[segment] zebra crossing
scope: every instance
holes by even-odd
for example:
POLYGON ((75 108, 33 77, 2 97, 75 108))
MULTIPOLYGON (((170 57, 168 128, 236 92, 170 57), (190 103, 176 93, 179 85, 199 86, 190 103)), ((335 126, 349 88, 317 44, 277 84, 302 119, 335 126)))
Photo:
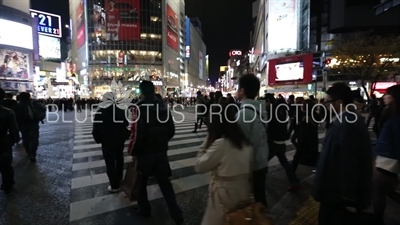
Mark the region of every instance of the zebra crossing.
MULTIPOLYGON (((108 179, 100 145, 95 143, 91 135, 92 127, 92 121, 90 118, 81 123, 76 123, 75 128, 71 189, 70 218, 70 223, 86 220, 96 216, 108 213, 135 205, 137 202, 130 202, 126 197, 124 193, 110 194, 107 189, 108 184, 108 179)), ((196 174, 193 168, 198 150, 206 135, 206 127, 202 128, 196 133, 191 133, 194 127, 195 117, 193 113, 183 111, 180 113, 173 113, 176 129, 175 135, 169 144, 170 148, 168 155, 172 173, 171 181, 179 201, 179 194, 204 187, 208 185, 210 180, 210 174, 196 174)), ((154 180, 150 180, 148 186, 148 197, 150 201, 159 199, 163 197, 161 192, 157 184, 154 180)), ((290 141, 287 141, 287 158, 291 161, 295 152, 290 141)), ((269 162, 270 167, 280 163, 276 157, 269 162)), ((124 156, 125 163, 128 163, 132 158, 125 151, 124 156)), ((326 134, 320 133, 318 138, 322 139, 326 134)), ((204 192, 204 198, 208 195, 204 192)), ((127 146, 128 142, 124 144, 127 146)))

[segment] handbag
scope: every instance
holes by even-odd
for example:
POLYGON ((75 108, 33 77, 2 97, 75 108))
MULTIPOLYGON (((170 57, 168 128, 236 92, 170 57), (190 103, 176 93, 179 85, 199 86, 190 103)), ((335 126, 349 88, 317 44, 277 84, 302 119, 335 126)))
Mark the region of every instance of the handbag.
POLYGON ((228 210, 223 206, 225 212, 224 219, 224 225, 274 225, 272 218, 269 213, 266 207, 262 204, 254 201, 254 198, 251 194, 250 200, 243 202, 239 203, 237 207, 231 210, 228 210))
POLYGON ((122 191, 126 194, 128 199, 132 202, 138 200, 138 198, 140 194, 141 182, 142 178, 142 174, 138 171, 137 166, 137 161, 138 161, 136 157, 132 157, 132 162, 128 163, 127 168, 124 179, 122 181, 120 186, 122 191))
MULTIPOLYGON (((268 209, 262 204, 258 202, 255 202, 253 193, 251 191, 250 195, 250 199, 246 201, 241 202, 233 209, 229 210, 222 204, 221 197, 219 196, 222 207, 225 213, 224 217, 224 221, 223 225, 274 225, 272 218, 269 213, 268 209)), ((252 179, 251 174, 249 182, 252 187, 252 179)), ((250 174, 252 170, 250 167, 250 174)), ((251 186, 251 190, 253 190, 251 186)))

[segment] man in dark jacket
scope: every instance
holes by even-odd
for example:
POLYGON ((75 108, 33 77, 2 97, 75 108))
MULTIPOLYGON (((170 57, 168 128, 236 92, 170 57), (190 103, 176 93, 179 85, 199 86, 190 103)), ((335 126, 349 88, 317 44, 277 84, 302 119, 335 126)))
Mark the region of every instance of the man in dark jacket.
MULTIPOLYGON (((40 122, 37 118, 37 114, 36 109, 33 105, 31 98, 30 93, 24 92, 20 94, 21 101, 15 106, 15 110, 18 126, 20 129, 22 135, 23 145, 31 161, 32 162, 36 162, 36 155, 39 144, 39 122, 40 122)), ((42 110, 45 110, 44 106, 42 110)))
POLYGON ((20 140, 19 133, 14 112, 8 108, 3 106, 3 100, 5 96, 5 92, 0 88, 0 171, 2 178, 1 190, 5 192, 5 194, 9 195, 13 193, 14 177, 14 171, 11 164, 12 162, 12 146, 20 140))
POLYGON ((269 156, 269 160, 276 156, 284 169, 291 185, 288 189, 288 191, 296 191, 300 189, 299 180, 296 175, 293 169, 286 156, 286 141, 288 138, 288 119, 289 121, 288 112, 289 108, 283 98, 276 100, 272 94, 266 94, 265 96, 268 103, 267 104, 268 121, 270 121, 268 125, 268 141, 270 151, 269 156))
POLYGON ((312 194, 315 200, 321 203, 319 213, 319 225, 332 224, 365 224, 365 222, 358 221, 355 223, 355 217, 347 210, 349 206, 355 210, 363 210, 371 204, 372 188, 372 174, 373 168, 371 143, 369 133, 364 120, 360 118, 350 105, 353 101, 351 89, 345 83, 337 83, 328 89, 326 98, 327 110, 332 111, 335 116, 332 120, 332 124, 326 134, 321 154, 319 157, 314 184, 314 189, 312 194))
POLYGON ((14 110, 15 108, 18 103, 17 101, 13 99, 13 94, 11 93, 6 93, 6 96, 4 100, 3 101, 2 105, 7 108, 14 110))
POLYGON ((177 203, 175 193, 171 183, 168 178, 170 173, 167 153, 168 149, 168 143, 176 133, 172 116, 166 104, 157 98, 155 96, 153 83, 148 81, 142 81, 139 87, 142 94, 142 100, 137 105, 137 112, 134 116, 138 122, 132 124, 134 132, 131 136, 135 138, 132 151, 132 156, 137 157, 138 161, 138 168, 142 174, 141 187, 141 193, 138 202, 137 214, 143 216, 151 216, 151 207, 147 195, 147 187, 148 179, 151 175, 155 177, 163 194, 172 217, 176 224, 183 224, 183 219, 181 210, 177 203))
POLYGON ((200 91, 197 92, 196 110, 196 120, 193 133, 196 133, 198 128, 201 129, 202 125, 203 124, 206 111, 206 101, 204 97, 200 91))
POLYGON ((103 102, 107 102, 110 104, 99 104, 99 108, 95 115, 94 120, 92 134, 96 143, 101 143, 103 156, 106 166, 108 179, 109 178, 110 185, 107 190, 111 193, 116 193, 120 191, 120 182, 123 178, 124 160, 123 152, 126 140, 129 138, 130 133, 128 128, 129 124, 126 118, 124 109, 118 106, 116 102, 112 102, 115 96, 110 92, 104 95, 103 102))

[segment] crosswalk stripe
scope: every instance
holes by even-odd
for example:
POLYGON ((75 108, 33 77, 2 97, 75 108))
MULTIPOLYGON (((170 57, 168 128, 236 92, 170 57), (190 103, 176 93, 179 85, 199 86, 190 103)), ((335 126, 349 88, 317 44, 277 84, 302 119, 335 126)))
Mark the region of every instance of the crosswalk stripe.
MULTIPOLYGON (((170 160, 171 169, 173 174, 179 170, 192 170, 191 174, 180 177, 173 177, 172 183, 176 194, 199 188, 209 184, 210 178, 210 174, 194 174, 193 167, 196 159, 195 154, 199 151, 199 146, 204 140, 206 133, 206 128, 198 130, 198 133, 192 133, 194 126, 195 118, 194 113, 184 112, 185 117, 190 119, 190 121, 185 121, 181 124, 176 124, 176 130, 174 138, 168 143, 171 149, 167 153, 169 157, 176 157, 170 160)), ((109 182, 105 169, 105 163, 102 157, 101 145, 95 144, 91 134, 92 124, 76 124, 73 154, 73 173, 78 173, 71 179, 71 193, 80 193, 79 190, 93 187, 93 192, 97 187, 101 187, 109 182), (92 170, 100 170, 100 172, 92 172, 92 170), (89 171, 86 173, 81 173, 85 171, 89 171)), ((70 209, 70 222, 75 221, 124 208, 137 204, 135 202, 131 202, 126 198, 124 193, 110 194, 105 191, 103 195, 92 195, 80 198, 77 200, 71 200, 70 209)), ((151 184, 147 186, 148 192, 148 197, 150 201, 163 197, 158 185, 156 184, 151 184)), ((279 160, 275 157, 268 162, 270 166, 279 165, 279 160)), ((295 151, 289 150, 286 154, 290 161, 293 157, 295 151)), ((125 163, 130 162, 131 156, 124 156, 125 163)), ((324 133, 319 133, 319 138, 324 138, 324 133)), ((287 146, 292 145, 289 140, 285 142, 287 146)))

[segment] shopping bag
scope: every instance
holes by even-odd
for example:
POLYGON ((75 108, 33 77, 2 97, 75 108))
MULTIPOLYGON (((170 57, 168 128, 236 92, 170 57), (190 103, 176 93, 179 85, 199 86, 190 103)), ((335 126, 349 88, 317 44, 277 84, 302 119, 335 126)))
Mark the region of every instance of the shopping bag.
POLYGON ((138 200, 138 197, 140 193, 142 174, 138 171, 137 166, 137 159, 135 156, 132 160, 132 162, 128 163, 126 173, 124 178, 120 185, 121 189, 127 196, 127 197, 130 201, 134 201, 138 200))

